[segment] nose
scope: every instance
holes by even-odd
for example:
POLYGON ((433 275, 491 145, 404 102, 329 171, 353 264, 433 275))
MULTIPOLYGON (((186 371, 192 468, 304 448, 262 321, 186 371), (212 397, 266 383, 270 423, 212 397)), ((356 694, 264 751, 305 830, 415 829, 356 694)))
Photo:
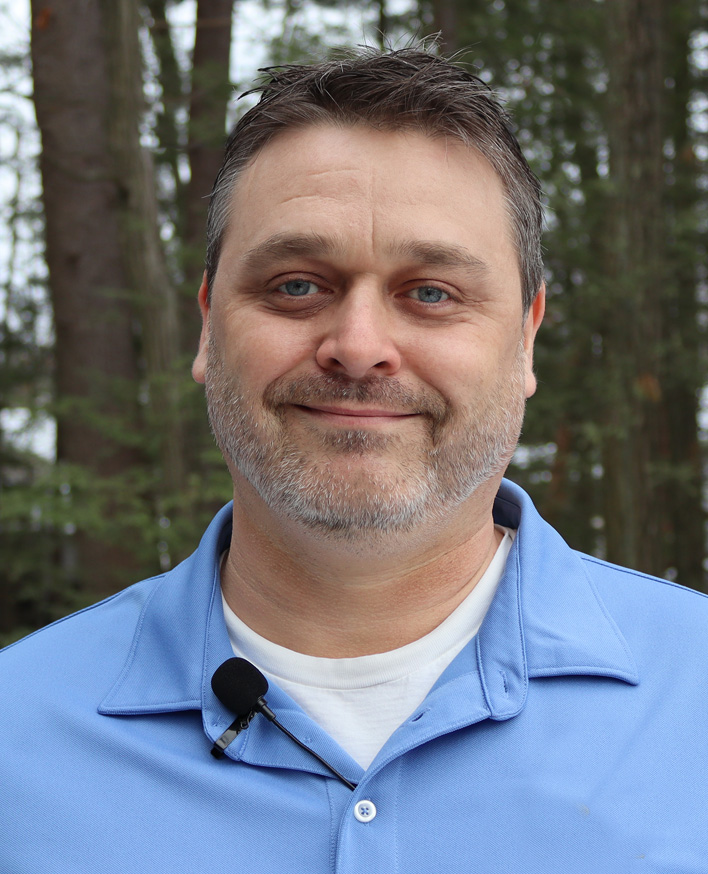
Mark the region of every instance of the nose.
POLYGON ((372 284, 357 288, 352 288, 343 295, 341 299, 328 307, 330 319, 324 334, 319 343, 316 355, 317 364, 325 370, 339 372, 356 380, 369 376, 390 376, 397 372, 401 365, 401 356, 393 335, 391 320, 392 315, 388 309, 380 291, 372 284))

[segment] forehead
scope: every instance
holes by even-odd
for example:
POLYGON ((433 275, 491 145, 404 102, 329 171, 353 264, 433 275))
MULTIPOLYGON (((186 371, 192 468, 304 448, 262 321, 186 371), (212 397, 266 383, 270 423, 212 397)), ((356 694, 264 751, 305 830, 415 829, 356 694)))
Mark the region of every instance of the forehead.
POLYGON ((511 257, 516 262, 503 184, 489 163, 476 151, 451 138, 431 137, 416 131, 384 131, 363 127, 340 127, 325 125, 293 130, 280 134, 259 151, 237 179, 232 196, 230 215, 222 255, 247 249, 273 234, 317 233, 342 235, 370 253, 381 247, 392 248, 400 240, 423 240, 486 250, 489 258, 505 261, 511 257))

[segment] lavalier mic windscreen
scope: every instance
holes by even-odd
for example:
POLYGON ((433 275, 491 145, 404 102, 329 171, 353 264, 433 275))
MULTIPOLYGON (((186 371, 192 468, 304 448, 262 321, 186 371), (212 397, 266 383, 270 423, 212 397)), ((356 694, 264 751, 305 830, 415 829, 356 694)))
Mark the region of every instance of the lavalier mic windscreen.
POLYGON ((225 707, 238 716, 244 716, 257 709, 260 698, 265 695, 268 690, 268 681, 259 669, 243 658, 234 657, 224 662, 215 672, 211 681, 212 689, 217 697, 225 707))
POLYGON ((300 747, 313 756, 336 776, 349 790, 354 790, 357 786, 347 779, 321 756, 301 741, 279 722, 263 697, 268 690, 268 683, 265 677, 257 667, 243 658, 233 657, 224 662, 213 674, 211 684, 214 693, 224 706, 237 715, 230 727, 215 741, 211 753, 217 759, 222 757, 229 744, 243 731, 247 729, 254 713, 260 713, 264 716, 300 747))

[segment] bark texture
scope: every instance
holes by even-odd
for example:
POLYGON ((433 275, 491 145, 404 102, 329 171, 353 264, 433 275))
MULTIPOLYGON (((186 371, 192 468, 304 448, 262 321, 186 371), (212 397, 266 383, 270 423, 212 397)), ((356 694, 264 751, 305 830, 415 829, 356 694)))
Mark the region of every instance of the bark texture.
POLYGON ((182 349, 188 355, 194 355, 197 347, 200 323, 196 302, 196 294, 203 274, 206 218, 209 196, 223 157, 225 134, 226 111, 231 90, 229 75, 231 55, 231 35, 233 19, 233 0, 198 0, 189 107, 188 154, 190 170, 190 180, 186 191, 184 249, 185 294, 182 300, 182 349))
MULTIPOLYGON (((665 82, 677 40, 686 40, 669 18, 670 8, 664 0, 618 0, 607 8, 611 18, 608 64, 611 82, 608 121, 612 190, 608 214, 608 303, 605 314, 608 380, 607 409, 608 436, 605 454, 605 509, 608 557, 613 561, 659 575, 674 576, 687 585, 701 588, 704 514, 701 505, 700 484, 702 473, 696 425, 697 391, 701 381, 696 339, 695 264, 676 253, 676 235, 681 233, 676 211, 689 206, 675 189, 685 170, 680 166, 686 143, 685 112, 674 112, 673 124, 665 82), (665 152, 665 143, 673 141, 679 160, 672 174, 665 152)), ((685 56, 685 41, 678 51, 685 56)))
MULTIPOLYGON (((102 10, 96 0, 65 0, 60 5, 32 0, 32 55, 36 114, 42 138, 41 169, 46 228, 46 251, 56 336, 55 371, 58 428, 57 445, 58 460, 85 468, 90 475, 116 477, 133 467, 137 452, 119 435, 139 430, 140 418, 134 390, 138 375, 135 351, 134 318, 121 246, 119 209, 123 196, 113 166, 108 129, 110 86, 105 49, 102 10)), ((123 549, 102 544, 78 529, 78 584, 83 591, 97 597, 114 590, 131 563, 123 549)))
POLYGON ((142 342, 151 415, 150 423, 157 440, 162 479, 161 492, 177 491, 184 481, 183 441, 179 403, 179 335, 176 293, 167 271, 159 230, 159 219, 152 159, 140 141, 140 124, 145 108, 142 87, 142 63, 138 34, 140 22, 135 0, 101 0, 103 15, 109 86, 110 111, 108 121, 109 146, 121 199, 119 218, 119 239, 126 278, 140 317, 142 342))
POLYGON ((68 553, 76 556, 70 575, 75 578, 81 600, 96 599, 132 581, 139 565, 128 538, 118 533, 117 520, 130 527, 126 506, 133 505, 136 520, 146 513, 136 502, 156 503, 183 480, 179 408, 174 366, 178 351, 176 299, 164 265, 151 160, 139 141, 143 102, 138 10, 133 0, 65 0, 60 5, 33 0, 32 53, 36 111, 43 144, 41 164, 50 286, 56 333, 56 388, 58 423, 58 460, 70 464, 78 486, 73 489, 78 529, 68 553), (158 485, 145 486, 145 494, 129 493, 140 463, 159 467, 158 485), (148 415, 138 398, 148 393, 150 402, 148 415), (147 421, 149 440, 143 438, 147 421))

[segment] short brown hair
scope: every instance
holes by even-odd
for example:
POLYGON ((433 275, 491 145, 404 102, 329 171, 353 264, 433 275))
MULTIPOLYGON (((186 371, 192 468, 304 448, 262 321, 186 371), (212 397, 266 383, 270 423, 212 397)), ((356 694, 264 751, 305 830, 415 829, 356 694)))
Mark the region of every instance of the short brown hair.
POLYGON ((489 162, 503 182, 519 260, 524 309, 527 313, 543 280, 541 237, 543 218, 540 186, 510 128, 510 119, 488 86, 479 78, 438 55, 414 47, 387 52, 367 48, 337 59, 310 65, 289 65, 263 69, 266 79, 250 93, 261 93, 260 101, 240 118, 228 139, 223 163, 212 190, 208 214, 206 264, 208 288, 213 287, 235 181, 254 155, 281 132, 318 124, 363 125, 382 130, 417 130, 432 136, 452 136, 480 153, 489 162))

